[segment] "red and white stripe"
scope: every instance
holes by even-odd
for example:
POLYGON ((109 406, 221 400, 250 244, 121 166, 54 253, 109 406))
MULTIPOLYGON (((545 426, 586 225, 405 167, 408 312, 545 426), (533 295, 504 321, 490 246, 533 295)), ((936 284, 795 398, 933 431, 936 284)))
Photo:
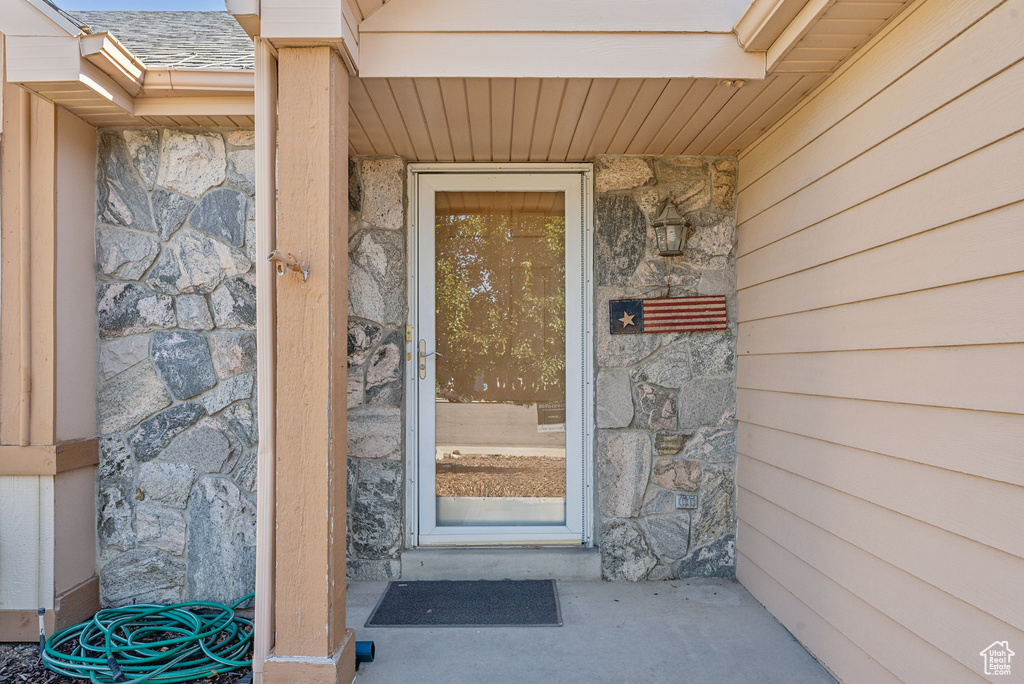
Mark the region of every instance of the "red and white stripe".
POLYGON ((644 333, 681 332, 723 330, 727 328, 726 296, 660 298, 643 300, 644 333))

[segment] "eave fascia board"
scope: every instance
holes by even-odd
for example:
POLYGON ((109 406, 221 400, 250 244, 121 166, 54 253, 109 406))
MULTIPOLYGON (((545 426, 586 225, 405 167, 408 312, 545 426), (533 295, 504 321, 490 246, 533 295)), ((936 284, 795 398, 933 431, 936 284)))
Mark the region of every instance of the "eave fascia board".
POLYGON ((140 117, 159 116, 253 116, 255 112, 254 97, 241 95, 219 96, 204 95, 192 97, 187 96, 167 97, 140 97, 135 100, 135 115, 140 117))
POLYGON ((788 24, 779 36, 768 49, 766 59, 766 69, 770 72, 778 65, 832 6, 837 0, 808 0, 798 14, 788 24))
POLYGON ((360 33, 386 33, 525 32, 529 33, 544 32, 565 33, 624 32, 729 33, 750 0, 614 0, 458 0, 390 0, 363 20, 360 33))
POLYGON ((527 77, 550 78, 709 78, 755 80, 765 77, 765 53, 746 52, 738 45, 734 33, 565 33, 538 32, 484 33, 373 33, 364 31, 361 35, 359 73, 360 77, 465 77, 504 78, 527 77))
POLYGON ((196 70, 174 69, 151 69, 146 71, 143 83, 142 97, 204 93, 223 95, 245 95, 252 97, 255 85, 255 75, 253 70, 196 70))
POLYGON ((748 51, 766 51, 774 43, 808 0, 754 0, 736 24, 733 29, 741 46, 748 51))
POLYGON ((260 0, 260 37, 269 41, 274 48, 295 47, 328 46, 338 50, 351 74, 359 74, 360 46, 360 15, 356 6, 351 0, 309 0, 304 7, 296 7, 288 0, 260 0))
POLYGON ((260 18, 260 4, 259 0, 225 0, 225 5, 226 11, 232 15, 236 21, 246 32, 251 39, 260 34, 261 27, 260 18))
POLYGON ((81 56, 96 66, 113 79, 133 97, 141 92, 146 69, 143 63, 139 60, 112 35, 106 32, 84 35, 79 38, 81 56))

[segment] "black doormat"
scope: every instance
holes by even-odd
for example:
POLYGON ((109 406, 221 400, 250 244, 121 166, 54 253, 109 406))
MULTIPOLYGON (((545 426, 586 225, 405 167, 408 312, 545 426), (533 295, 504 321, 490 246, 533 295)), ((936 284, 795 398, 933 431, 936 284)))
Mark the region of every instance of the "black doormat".
POLYGON ((475 581, 391 581, 364 627, 496 627, 519 626, 562 626, 561 617, 555 582, 551 580, 506 580, 496 581, 479 580, 475 581))

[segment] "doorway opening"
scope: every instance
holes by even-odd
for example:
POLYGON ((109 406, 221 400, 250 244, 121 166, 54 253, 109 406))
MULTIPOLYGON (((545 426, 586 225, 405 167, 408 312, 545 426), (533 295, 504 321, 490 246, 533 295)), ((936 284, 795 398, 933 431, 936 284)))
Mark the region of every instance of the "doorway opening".
POLYGON ((410 170, 410 307, 408 401, 409 545, 590 545, 591 539, 593 403, 591 309, 590 165, 411 165, 410 170))

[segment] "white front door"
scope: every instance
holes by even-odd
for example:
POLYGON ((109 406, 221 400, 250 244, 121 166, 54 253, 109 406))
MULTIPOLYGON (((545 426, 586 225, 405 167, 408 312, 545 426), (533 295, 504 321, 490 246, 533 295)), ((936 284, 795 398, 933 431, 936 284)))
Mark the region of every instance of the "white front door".
POLYGON ((415 389, 409 415, 412 479, 412 544, 589 543, 589 495, 592 385, 589 316, 589 166, 487 168, 468 165, 413 165, 411 175, 410 299, 412 326, 410 377, 415 389))

